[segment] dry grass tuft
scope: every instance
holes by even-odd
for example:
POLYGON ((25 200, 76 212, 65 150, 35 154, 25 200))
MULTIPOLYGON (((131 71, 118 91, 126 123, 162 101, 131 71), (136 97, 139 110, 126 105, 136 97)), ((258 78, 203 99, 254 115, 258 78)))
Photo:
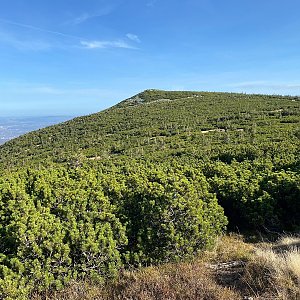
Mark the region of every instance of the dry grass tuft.
POLYGON ((253 254, 254 250, 254 246, 248 243, 245 243, 241 235, 233 234, 229 234, 231 235, 226 235, 219 238, 217 242, 214 250, 206 253, 204 258, 218 262, 239 261, 246 261, 250 259, 253 254))
POLYGON ((117 291, 121 291, 121 294, 127 297, 118 297, 119 292, 111 294, 111 299, 129 299, 144 300, 183 299, 188 299, 192 300, 201 299, 222 300, 231 299, 239 299, 239 295, 233 291, 226 287, 222 287, 216 283, 213 275, 202 262, 197 261, 190 263, 170 264, 159 267, 155 267, 147 268, 137 273, 127 273, 123 279, 124 281, 117 285, 117 291))
POLYGON ((227 287, 223 287, 217 284, 212 273, 206 268, 204 264, 198 261, 191 263, 169 264, 158 267, 150 267, 142 269, 138 271, 124 272, 117 281, 111 283, 106 286, 99 286, 84 282, 78 283, 74 282, 61 292, 56 292, 49 295, 37 295, 31 299, 38 300, 44 299, 59 300, 65 300, 70 299, 79 300, 110 300, 119 300, 123 299, 132 300, 163 300, 167 299, 186 300, 209 300, 223 300, 242 299, 237 293, 227 287))
POLYGON ((292 236, 283 236, 278 240, 276 244, 272 246, 272 250, 273 249, 277 252, 289 251, 289 250, 297 248, 300 249, 300 237, 292 236))
POLYGON ((33 300, 93 300, 104 300, 108 299, 105 294, 105 288, 101 284, 97 285, 87 281, 72 281, 61 291, 48 291, 44 293, 39 293, 31 295, 30 299, 33 300))
POLYGON ((276 244, 264 243, 253 245, 244 242, 240 235, 230 235, 220 238, 216 246, 212 251, 203 253, 200 257, 191 262, 185 262, 148 267, 138 270, 121 272, 118 279, 104 285, 87 282, 73 282, 61 292, 51 292, 47 294, 32 296, 31 300, 122 300, 173 300, 201 300, 264 299, 300 300, 300 260, 299 237, 282 237, 276 244))
POLYGON ((244 280, 247 285, 255 294, 268 293, 274 296, 274 299, 284 299, 295 300, 300 299, 300 250, 296 247, 294 247, 295 241, 299 241, 298 239, 289 237, 290 238, 283 238, 275 245, 269 249, 257 249, 251 260, 247 265, 244 280))

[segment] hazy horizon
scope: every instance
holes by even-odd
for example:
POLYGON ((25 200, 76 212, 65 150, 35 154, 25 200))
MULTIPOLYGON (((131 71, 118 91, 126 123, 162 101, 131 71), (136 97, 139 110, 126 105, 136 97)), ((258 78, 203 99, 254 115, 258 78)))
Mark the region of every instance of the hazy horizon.
POLYGON ((6 117, 0 117, 0 145, 10 140, 26 133, 59 123, 72 119, 75 116, 40 116, 6 117))

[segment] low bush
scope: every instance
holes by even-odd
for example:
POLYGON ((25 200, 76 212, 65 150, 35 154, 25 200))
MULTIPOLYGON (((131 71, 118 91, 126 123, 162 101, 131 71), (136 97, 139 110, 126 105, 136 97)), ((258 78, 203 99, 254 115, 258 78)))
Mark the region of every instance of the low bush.
POLYGON ((201 173, 184 170, 168 171, 151 167, 134 166, 135 170, 130 170, 130 174, 119 172, 111 172, 106 174, 100 170, 80 167, 65 168, 61 167, 51 170, 27 171, 19 172, 0 178, 0 293, 4 299, 26 299, 26 295, 34 290, 60 289, 72 280, 93 280, 97 282, 103 282, 117 276, 119 270, 123 267, 147 265, 177 260, 191 256, 211 246, 216 238, 224 229, 227 221, 214 195, 209 193, 207 182, 201 173))

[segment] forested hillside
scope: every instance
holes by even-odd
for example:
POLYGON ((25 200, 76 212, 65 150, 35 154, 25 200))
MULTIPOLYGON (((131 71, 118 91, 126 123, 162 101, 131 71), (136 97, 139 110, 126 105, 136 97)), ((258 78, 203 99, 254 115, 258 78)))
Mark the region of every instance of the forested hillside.
POLYGON ((226 230, 251 230, 294 231, 300 228, 300 101, 299 97, 198 92, 171 92, 156 90, 147 90, 104 111, 33 132, 6 143, 0 147, 0 168, 2 172, 0 179, 0 289, 4 298, 26 297, 36 289, 60 288, 72 279, 83 278, 102 280, 116 276, 118 269, 181 260, 194 255, 212 246, 216 237, 226 230))

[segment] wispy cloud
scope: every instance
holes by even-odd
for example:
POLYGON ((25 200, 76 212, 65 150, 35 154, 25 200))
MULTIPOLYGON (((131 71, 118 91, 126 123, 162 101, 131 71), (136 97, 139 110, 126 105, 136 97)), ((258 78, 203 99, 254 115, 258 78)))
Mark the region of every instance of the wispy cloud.
MULTIPOLYGON (((64 48, 68 46, 78 47, 78 42, 82 48, 89 49, 100 49, 113 48, 134 49, 138 49, 131 45, 127 41, 123 39, 111 40, 97 40, 87 41, 84 37, 68 34, 62 32, 50 30, 39 27, 26 24, 3 19, 0 18, 0 22, 11 25, 31 30, 49 34, 53 35, 57 37, 61 37, 64 39, 48 41, 49 40, 45 41, 45 37, 43 37, 44 40, 36 39, 27 39, 20 37, 8 32, 0 31, 0 42, 5 43, 11 46, 20 50, 32 50, 39 51, 48 49, 53 48, 64 48)), ((141 42, 138 36, 129 32, 126 36, 129 40, 137 43, 141 42)), ((89 18, 89 14, 82 17, 82 21, 85 18, 89 18)))
POLYGON ((95 16, 88 14, 90 13, 84 13, 74 19, 66 23, 77 25, 78 24, 80 24, 94 17, 95 16))
POLYGON ((27 24, 16 22, 0 18, 0 22, 24 28, 36 31, 52 34, 59 36, 65 37, 78 39, 82 39, 82 37, 77 36, 64 33, 63 32, 55 31, 50 30, 35 26, 34 26, 27 24))
MULTIPOLYGON (((82 46, 87 49, 98 49, 115 48, 134 49, 138 49, 122 39, 117 39, 119 40, 98 40, 90 41, 82 40, 81 43, 82 46)), ((141 42, 138 36, 134 34, 130 33, 126 33, 126 38, 133 42, 137 43, 141 42)))
POLYGON ((104 16, 111 14, 114 10, 115 9, 115 5, 111 5, 108 5, 99 9, 94 10, 94 12, 93 13, 89 12, 84 12, 78 16, 73 19, 66 22, 66 24, 78 25, 92 19, 104 16))
POLYGON ((18 38, 12 34, 5 32, 0 31, 0 43, 3 43, 19 50, 23 50, 38 51, 47 50, 51 48, 51 44, 45 41, 41 40, 30 40, 32 39, 27 40, 19 38, 18 38))
POLYGON ((94 41, 81 41, 81 44, 84 48, 89 49, 97 49, 116 48, 135 49, 137 49, 124 41, 120 40, 110 41, 104 41, 96 40, 94 41))
POLYGON ((127 38, 135 42, 140 43, 141 41, 137 35, 131 33, 127 33, 126 36, 127 38))

